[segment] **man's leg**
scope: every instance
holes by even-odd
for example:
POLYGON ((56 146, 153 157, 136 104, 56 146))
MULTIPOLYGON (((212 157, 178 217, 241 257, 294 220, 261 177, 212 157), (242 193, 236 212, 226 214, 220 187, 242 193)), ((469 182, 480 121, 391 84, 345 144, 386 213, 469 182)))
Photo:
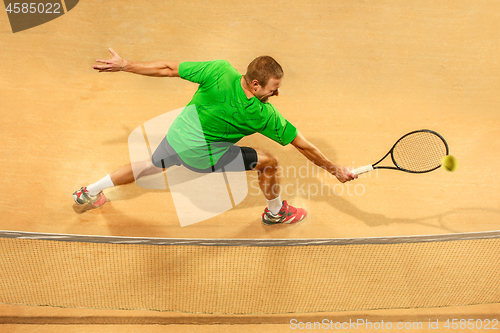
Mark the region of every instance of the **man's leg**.
POLYGON ((131 163, 123 166, 110 174, 111 180, 115 186, 123 185, 132 183, 136 181, 134 174, 135 169, 137 175, 137 179, 140 179, 142 177, 162 172, 165 169, 156 167, 150 160, 141 162, 134 163, 133 167, 131 163))
POLYGON ((254 148, 257 153, 258 161, 256 167, 254 168, 258 173, 258 177, 259 185, 267 201, 268 206, 261 217, 264 224, 269 225, 288 223, 295 223, 301 221, 306 217, 307 213, 304 209, 292 207, 285 201, 281 202, 281 187, 279 182, 278 171, 279 164, 277 157, 267 151, 262 149, 254 148))
POLYGON ((91 204, 95 207, 99 207, 107 201, 102 191, 107 188, 122 185, 129 184, 145 176, 156 174, 173 165, 180 165, 178 157, 173 149, 168 144, 165 136, 152 155, 152 159, 132 164, 127 164, 103 178, 97 182, 81 189, 73 193, 73 198, 77 204, 91 204))
POLYGON ((105 203, 106 199, 102 191, 107 188, 128 184, 134 182, 136 179, 134 176, 134 169, 136 172, 138 179, 145 176, 155 174, 163 171, 163 168, 158 168, 149 160, 141 162, 135 163, 133 165, 130 163, 122 167, 103 178, 97 182, 82 188, 73 194, 73 198, 77 204, 90 204, 95 207, 99 207, 105 203))
POLYGON ((254 148, 257 153, 258 160, 257 164, 254 169, 258 172, 259 185, 263 193, 267 200, 273 200, 279 196, 280 196, 281 190, 279 179, 277 175, 279 163, 277 157, 273 155, 269 152, 265 150, 257 148, 254 148))

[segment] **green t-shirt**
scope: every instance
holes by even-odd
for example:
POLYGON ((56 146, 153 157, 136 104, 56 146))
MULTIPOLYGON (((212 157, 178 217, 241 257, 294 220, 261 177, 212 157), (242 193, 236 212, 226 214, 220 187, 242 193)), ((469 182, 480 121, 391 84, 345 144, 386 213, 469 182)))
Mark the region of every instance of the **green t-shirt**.
POLYGON ((195 168, 204 169, 213 166, 231 145, 235 144, 243 137, 257 132, 266 136, 284 146, 294 140, 297 134, 297 129, 283 117, 271 103, 262 103, 256 96, 248 99, 241 86, 241 75, 225 59, 206 62, 184 62, 179 65, 179 77, 199 84, 199 88, 188 105, 174 121, 169 130, 167 136, 168 141, 185 163, 195 168))

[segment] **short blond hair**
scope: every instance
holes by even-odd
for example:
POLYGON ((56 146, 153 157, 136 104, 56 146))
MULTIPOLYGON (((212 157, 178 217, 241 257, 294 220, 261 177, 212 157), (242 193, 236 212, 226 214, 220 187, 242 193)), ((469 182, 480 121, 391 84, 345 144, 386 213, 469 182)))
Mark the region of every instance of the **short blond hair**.
POLYGON ((257 80, 262 87, 266 86, 270 78, 281 79, 283 76, 283 70, 280 64, 273 58, 269 56, 260 56, 252 61, 247 67, 247 71, 245 75, 245 79, 248 85, 254 80, 257 80))

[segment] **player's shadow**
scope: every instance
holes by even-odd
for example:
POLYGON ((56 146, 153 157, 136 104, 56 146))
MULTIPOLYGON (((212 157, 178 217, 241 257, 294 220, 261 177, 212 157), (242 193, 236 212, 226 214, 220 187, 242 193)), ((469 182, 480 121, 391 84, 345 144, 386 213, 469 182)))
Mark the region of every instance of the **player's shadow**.
POLYGON ((82 214, 88 211, 95 209, 97 209, 88 204, 83 205, 79 205, 75 203, 72 207, 76 214, 82 214))
MULTIPOLYGON (((104 191, 107 198, 106 207, 113 201, 132 200, 146 194, 150 192, 162 192, 166 190, 145 189, 135 185, 136 184, 130 184, 128 185, 121 186, 118 188, 104 191)), ((89 204, 79 205, 75 203, 72 208, 76 214, 82 214, 88 211, 96 209, 101 209, 101 207, 96 208, 89 204)))
MULTIPOLYGON (((438 214, 421 218, 407 218, 389 217, 383 214, 364 211, 355 205, 346 198, 357 194, 352 189, 353 185, 362 183, 363 179, 361 178, 345 184, 337 183, 338 188, 342 189, 340 194, 336 193, 334 189, 331 188, 331 184, 337 181, 332 175, 333 180, 325 183, 316 177, 308 177, 305 179, 301 179, 306 189, 312 188, 318 190, 327 188, 329 190, 327 194, 319 195, 313 195, 307 193, 309 199, 315 202, 325 202, 333 208, 338 211, 351 216, 363 222, 370 227, 374 227, 393 224, 417 224, 428 227, 434 227, 451 233, 464 232, 456 228, 451 227, 447 222, 451 220, 462 220, 465 214, 475 215, 486 214, 495 216, 495 220, 500 220, 500 210, 492 209, 484 207, 471 207, 459 209, 454 209, 438 214), (350 194, 346 194, 346 188, 351 185, 351 190, 350 194)), ((314 144, 327 156, 333 161, 337 160, 335 151, 328 141, 320 139, 313 139, 314 144)), ((296 156, 292 152, 286 156, 283 164, 292 163, 296 156)), ((315 168, 315 171, 320 170, 320 174, 325 174, 325 171, 315 166, 307 165, 309 169, 315 168)))
MULTIPOLYGON (((356 206, 343 195, 329 193, 328 195, 308 195, 308 199, 314 202, 325 202, 337 211, 350 216, 363 222, 370 227, 374 227, 393 224, 418 224, 428 227, 434 227, 451 233, 462 232, 447 225, 442 222, 452 216, 458 217, 458 214, 464 214, 474 212, 478 213, 483 212, 500 216, 500 211, 488 208, 472 207, 461 209, 455 209, 439 214, 422 218, 407 218, 389 217, 383 214, 365 211, 356 206), (430 224, 429 221, 436 221, 437 218, 438 224, 430 224)), ((110 201, 132 200, 145 194, 151 192, 169 192, 168 183, 166 190, 149 189, 143 188, 134 184, 130 184, 115 189, 108 197, 110 201)), ((284 153, 278 148, 271 147, 272 152, 276 154, 280 160, 280 165, 285 169, 290 166, 297 168, 303 167, 306 160, 295 148, 284 153), (301 163, 296 163, 298 159, 301 163)), ((265 202, 262 193, 254 194, 235 206, 233 209, 245 209, 253 207, 261 207, 265 202)), ((329 159, 336 161, 336 152, 328 141, 316 138, 311 140, 329 159)), ((305 179, 299 179, 306 189, 311 188, 318 189, 325 185, 320 178, 313 177, 308 177, 305 179)), ((249 146, 263 147, 268 139, 255 136, 249 146)), ((83 213, 94 208, 89 205, 81 206, 75 204, 73 208, 77 214, 83 213)), ((249 181, 256 180, 256 172, 248 172, 249 181)), ((346 186, 362 181, 362 178, 343 185, 338 182, 338 186, 346 186)), ((318 168, 309 162, 308 168, 318 168)), ((289 182, 297 180, 292 177, 285 180, 289 182)), ((108 142, 113 145, 116 141, 108 142)), ((291 199, 285 197, 286 193, 282 199, 291 199)), ((331 186, 330 182, 325 186, 331 186)), ((139 220, 133 223, 141 223, 139 220)), ((249 192, 253 190, 249 188, 249 192)))
POLYGON ((141 218, 137 218, 117 209, 112 205, 107 204, 102 207, 103 211, 102 217, 107 221, 106 226, 112 235, 123 236, 134 235, 134 237, 151 237, 151 235, 163 235, 166 237, 171 237, 167 234, 169 229, 165 229, 163 225, 147 223, 147 220, 141 218))
POLYGON ((118 236, 128 236, 132 234, 136 237, 150 237, 150 235, 165 234, 165 229, 160 225, 149 224, 145 220, 136 218, 126 213, 115 208, 112 203, 113 200, 108 200, 106 204, 100 207, 95 208, 90 205, 80 205, 74 204, 73 207, 76 213, 81 214, 93 210, 99 210, 100 215, 107 221, 106 225, 109 230, 111 235, 118 236))

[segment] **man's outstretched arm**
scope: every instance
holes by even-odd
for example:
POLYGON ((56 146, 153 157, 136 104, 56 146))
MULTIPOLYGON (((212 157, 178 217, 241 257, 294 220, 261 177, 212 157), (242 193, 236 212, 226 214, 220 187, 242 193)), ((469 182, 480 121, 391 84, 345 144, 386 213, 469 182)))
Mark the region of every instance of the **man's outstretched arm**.
POLYGON ((160 77, 179 77, 179 63, 168 61, 140 62, 131 62, 121 58, 113 49, 109 48, 109 50, 113 56, 110 60, 95 60, 104 65, 95 65, 92 67, 100 72, 114 72, 123 71, 142 75, 160 77))
POLYGON ((331 161, 317 148, 303 137, 299 131, 297 136, 291 143, 294 147, 298 149, 303 155, 315 164, 320 167, 325 169, 332 174, 337 177, 338 180, 343 183, 357 178, 357 175, 351 173, 349 169, 345 167, 341 166, 335 164, 331 161))

